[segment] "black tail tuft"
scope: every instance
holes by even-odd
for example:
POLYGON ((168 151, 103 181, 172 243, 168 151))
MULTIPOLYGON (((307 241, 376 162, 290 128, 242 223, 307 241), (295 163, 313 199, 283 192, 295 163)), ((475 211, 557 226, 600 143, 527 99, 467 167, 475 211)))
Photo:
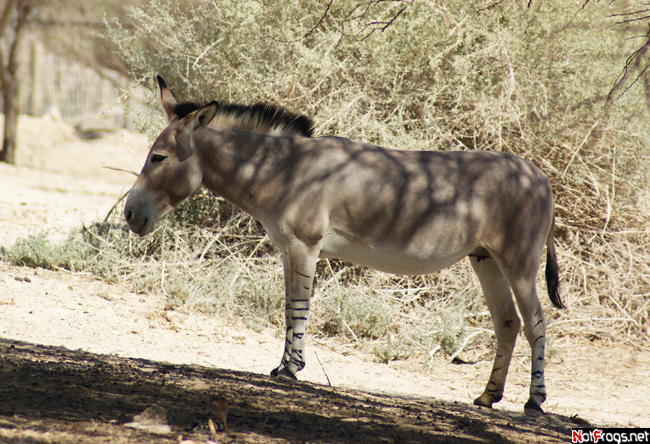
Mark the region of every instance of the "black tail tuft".
POLYGON ((559 292, 559 271, 557 261, 557 257, 555 249, 555 217, 553 216, 547 239, 547 258, 545 275, 546 275, 547 288, 550 299, 553 305, 559 309, 566 308, 564 304, 562 303, 559 292))
POLYGON ((551 259, 547 254, 546 277, 547 286, 549 297, 553 305, 559 309, 566 308, 561 300, 559 292, 559 276, 557 263, 554 257, 551 259))

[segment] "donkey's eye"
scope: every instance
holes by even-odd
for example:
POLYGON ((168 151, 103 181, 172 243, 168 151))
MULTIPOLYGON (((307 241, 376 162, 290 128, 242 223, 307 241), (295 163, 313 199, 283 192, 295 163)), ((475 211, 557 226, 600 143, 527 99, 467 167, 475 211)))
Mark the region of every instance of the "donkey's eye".
POLYGON ((151 162, 154 163, 158 163, 164 161, 166 158, 166 156, 158 154, 154 154, 151 158, 151 162))

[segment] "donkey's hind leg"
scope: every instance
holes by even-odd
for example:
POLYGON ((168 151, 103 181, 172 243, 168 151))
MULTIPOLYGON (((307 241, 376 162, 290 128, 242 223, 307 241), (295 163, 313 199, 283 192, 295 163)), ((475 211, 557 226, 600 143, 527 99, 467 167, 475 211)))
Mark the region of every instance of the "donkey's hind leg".
POLYGON ((524 322, 524 333, 531 348, 531 382, 529 399, 523 408, 527 415, 538 415, 544 413, 540 406, 546 400, 546 391, 544 375, 545 342, 547 322, 545 317, 537 294, 534 275, 526 279, 520 279, 512 286, 518 307, 524 322))
POLYGON ((470 256, 470 262, 479 279, 489 311, 492 317, 497 343, 497 350, 492 371, 484 393, 474 401, 475 405, 491 408, 493 403, 500 401, 503 395, 505 382, 515 343, 521 324, 514 305, 510 288, 508 282, 502 273, 495 259, 470 256))

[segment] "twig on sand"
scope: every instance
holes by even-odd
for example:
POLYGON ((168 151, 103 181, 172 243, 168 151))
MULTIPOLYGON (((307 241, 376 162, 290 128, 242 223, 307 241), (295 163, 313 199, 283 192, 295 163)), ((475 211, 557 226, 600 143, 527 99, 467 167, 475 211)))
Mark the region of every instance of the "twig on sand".
POLYGON ((127 196, 130 192, 130 190, 129 190, 121 196, 111 208, 104 219, 104 223, 108 221, 108 220, 115 209, 127 196))
POLYGON ((115 171, 128 173, 136 176, 137 178, 139 175, 137 172, 120 168, 111 166, 104 163, 102 167, 102 168, 107 169, 113 170, 115 171))
POLYGON ((317 360, 321 367, 323 371, 328 382, 328 386, 331 386, 331 383, 329 378, 326 372, 325 371, 324 367, 321 362, 316 352, 314 352, 317 360))

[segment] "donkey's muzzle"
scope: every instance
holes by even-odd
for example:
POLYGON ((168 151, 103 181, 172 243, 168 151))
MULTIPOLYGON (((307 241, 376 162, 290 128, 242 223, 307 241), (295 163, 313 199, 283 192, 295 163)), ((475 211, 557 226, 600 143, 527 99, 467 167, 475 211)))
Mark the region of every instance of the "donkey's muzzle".
POLYGON ((155 218, 151 214, 154 209, 150 203, 143 201, 136 191, 132 190, 127 199, 124 209, 124 217, 131 231, 132 231, 142 237, 154 230, 155 224, 154 225, 155 218))

